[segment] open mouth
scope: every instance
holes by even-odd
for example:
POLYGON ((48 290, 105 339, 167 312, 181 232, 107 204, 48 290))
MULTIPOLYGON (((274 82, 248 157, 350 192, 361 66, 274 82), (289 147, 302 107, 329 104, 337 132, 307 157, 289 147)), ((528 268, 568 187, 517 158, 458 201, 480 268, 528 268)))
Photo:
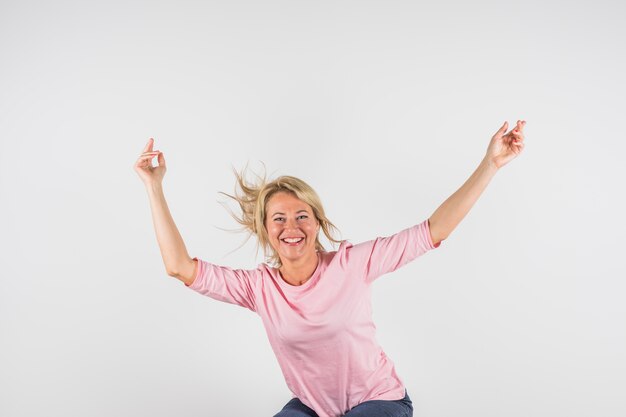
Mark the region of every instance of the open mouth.
POLYGON ((289 246, 297 246, 303 242, 304 240, 304 238, 284 238, 286 239, 281 239, 281 241, 289 246))

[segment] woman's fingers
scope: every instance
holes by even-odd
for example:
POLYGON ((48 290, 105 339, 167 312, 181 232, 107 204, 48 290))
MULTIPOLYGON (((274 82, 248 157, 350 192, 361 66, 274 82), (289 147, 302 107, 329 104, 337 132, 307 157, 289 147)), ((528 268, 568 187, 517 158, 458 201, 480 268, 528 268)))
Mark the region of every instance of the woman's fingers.
POLYGON ((140 157, 137 161, 135 165, 142 168, 152 167, 151 162, 152 157, 148 157, 150 156, 146 157, 140 157))
POLYGON ((497 134, 499 134, 508 135, 512 133, 516 133, 520 131, 522 131, 526 124, 526 121, 522 120, 517 120, 517 122, 514 128, 512 128, 509 132, 505 134, 506 131, 508 127, 508 123, 506 120, 504 123, 498 131, 497 134))
POLYGON ((143 154, 139 156, 139 159, 151 159, 157 156, 161 152, 158 152, 154 153, 149 153, 143 154))
POLYGON ((152 147, 154 142, 154 139, 152 138, 150 138, 143 150, 144 154, 146 152, 152 151, 152 147))
POLYGON ((157 160, 157 163, 159 167, 164 167, 165 169, 166 165, 164 155, 162 152, 159 152, 157 160))
POLYGON ((135 163, 134 168, 145 184, 148 184, 162 179, 166 169, 165 164, 165 159, 163 154, 161 151, 152 149, 155 140, 151 137, 139 156, 135 163), (151 160, 157 157, 157 163, 154 167, 151 160))
POLYGON ((523 129, 525 126, 526 122, 522 120, 518 120, 516 126, 512 131, 511 133, 517 138, 523 138, 523 129))
POLYGON ((140 164, 145 167, 148 164, 141 164, 142 162, 146 162, 146 160, 149 164, 150 162, 154 157, 158 155, 162 155, 161 152, 158 152, 154 153, 150 153, 142 154, 138 159, 136 165, 140 165, 140 164))

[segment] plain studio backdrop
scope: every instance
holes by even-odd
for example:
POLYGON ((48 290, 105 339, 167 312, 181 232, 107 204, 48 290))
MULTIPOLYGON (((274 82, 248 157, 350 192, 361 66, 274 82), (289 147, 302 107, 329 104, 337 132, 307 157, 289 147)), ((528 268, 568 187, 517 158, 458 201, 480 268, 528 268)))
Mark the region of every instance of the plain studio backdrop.
POLYGON ((165 196, 191 256, 237 268, 254 268, 265 259, 251 240, 238 250, 246 235, 221 230, 238 227, 220 203, 219 191, 234 192, 233 167, 240 169, 248 162, 258 173, 265 162, 269 176, 295 175, 314 186, 342 237, 355 243, 390 235, 424 220, 469 177, 482 159, 491 137, 504 121, 527 120, 525 152, 498 173, 468 216, 441 247, 375 282, 372 293, 379 342, 393 361, 415 404, 415 416, 625 416, 626 358, 624 143, 625 6, 619 1, 555 2, 267 1, 175 1, 56 2, 5 1, 0 2, 0 414, 4 417, 41 416, 272 416, 291 398, 258 316, 248 310, 199 295, 165 273, 153 228, 147 193, 132 167, 150 136, 166 157, 165 196))

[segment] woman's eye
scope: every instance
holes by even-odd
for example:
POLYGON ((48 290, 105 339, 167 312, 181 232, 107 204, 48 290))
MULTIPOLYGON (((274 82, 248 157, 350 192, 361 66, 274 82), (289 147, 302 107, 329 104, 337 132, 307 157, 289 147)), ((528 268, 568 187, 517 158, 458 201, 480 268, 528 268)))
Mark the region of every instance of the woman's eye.
MULTIPOLYGON (((284 221, 285 218, 283 217, 278 217, 273 219, 275 220, 273 221, 284 221)), ((300 215, 302 216, 298 216, 297 219, 301 219, 299 218, 305 219, 309 217, 306 215, 300 215)))

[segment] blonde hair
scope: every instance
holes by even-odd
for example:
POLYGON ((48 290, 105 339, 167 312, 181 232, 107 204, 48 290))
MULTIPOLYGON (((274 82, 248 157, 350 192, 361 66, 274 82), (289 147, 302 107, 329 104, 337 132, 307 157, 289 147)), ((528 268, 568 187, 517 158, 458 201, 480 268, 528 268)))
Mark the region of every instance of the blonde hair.
MULTIPOLYGON (((244 243, 254 234, 257 238, 257 255, 259 247, 263 248, 266 257, 269 262, 280 268, 282 264, 279 255, 275 252, 270 243, 268 233, 265 225, 266 209, 267 203, 273 195, 279 192, 285 192, 290 193, 311 207, 321 229, 330 242, 338 244, 342 242, 333 237, 333 231, 340 232, 326 216, 320 199, 316 192, 307 183, 300 179, 292 176, 281 176, 268 182, 265 174, 261 177, 255 173, 256 182, 248 182, 246 178, 247 165, 239 172, 233 168, 239 190, 235 189, 235 195, 218 192, 234 200, 240 205, 241 215, 237 215, 224 205, 231 215, 242 227, 235 231, 246 231, 250 234, 244 243)), ((319 240, 319 236, 316 236, 315 247, 317 251, 326 251, 319 240)))

